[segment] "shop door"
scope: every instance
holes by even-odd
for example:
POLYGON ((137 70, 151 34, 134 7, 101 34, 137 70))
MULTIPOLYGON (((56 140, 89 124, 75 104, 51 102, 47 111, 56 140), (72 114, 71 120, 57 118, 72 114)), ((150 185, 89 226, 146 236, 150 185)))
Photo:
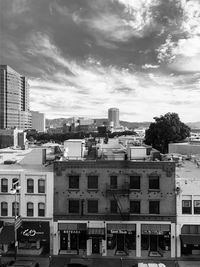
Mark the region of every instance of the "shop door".
POLYGON ((63 250, 67 250, 68 246, 68 233, 61 232, 60 241, 60 249, 63 250))
POLYGON ((150 235, 150 251, 157 251, 158 236, 156 235, 150 235))
POLYGON ((77 250, 77 242, 78 244, 77 239, 77 234, 71 234, 71 238, 70 243, 71 250, 77 250))
POLYGON ((97 238, 93 237, 92 240, 92 253, 95 254, 99 254, 100 252, 100 242, 99 238, 97 238))
POLYGON ((124 251, 124 243, 125 235, 123 234, 117 234, 117 250, 122 251, 124 251))

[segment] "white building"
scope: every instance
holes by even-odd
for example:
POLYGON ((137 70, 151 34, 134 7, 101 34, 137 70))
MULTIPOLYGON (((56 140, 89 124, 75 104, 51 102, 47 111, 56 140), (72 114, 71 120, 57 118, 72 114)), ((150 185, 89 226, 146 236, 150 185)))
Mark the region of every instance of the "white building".
POLYGON ((45 114, 43 113, 41 113, 37 111, 31 111, 32 117, 32 129, 34 129, 38 131, 39 132, 45 132, 45 126, 46 128, 45 121, 45 114))

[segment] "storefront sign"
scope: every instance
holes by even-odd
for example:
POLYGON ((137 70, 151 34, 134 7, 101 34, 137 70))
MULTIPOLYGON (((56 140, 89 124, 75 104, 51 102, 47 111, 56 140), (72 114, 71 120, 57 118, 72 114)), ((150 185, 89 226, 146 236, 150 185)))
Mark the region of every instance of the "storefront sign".
POLYGON ((78 230, 65 230, 62 232, 67 233, 74 233, 79 234, 81 232, 78 230))
POLYGON ((132 234, 132 231, 122 230, 111 230, 111 232, 110 230, 111 234, 132 234))
POLYGON ((22 233, 22 235, 28 237, 32 237, 36 235, 44 235, 44 232, 39 232, 34 229, 25 229, 22 233))

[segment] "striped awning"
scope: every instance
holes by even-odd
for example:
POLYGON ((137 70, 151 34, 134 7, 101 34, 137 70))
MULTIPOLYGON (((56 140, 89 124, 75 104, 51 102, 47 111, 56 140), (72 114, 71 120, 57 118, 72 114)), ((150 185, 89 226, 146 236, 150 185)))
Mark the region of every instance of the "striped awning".
POLYGON ((105 235, 105 228, 88 228, 88 234, 91 235, 105 235))
POLYGON ((111 223, 113 224, 107 224, 107 230, 111 231, 112 230, 117 230, 132 231, 136 231, 136 225, 134 224, 115 224, 111 223))

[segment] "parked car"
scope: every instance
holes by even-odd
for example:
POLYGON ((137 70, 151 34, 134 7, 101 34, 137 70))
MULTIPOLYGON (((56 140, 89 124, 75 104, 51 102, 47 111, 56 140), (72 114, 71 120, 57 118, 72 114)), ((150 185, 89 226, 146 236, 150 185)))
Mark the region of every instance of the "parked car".
POLYGON ((20 260, 20 259, 12 262, 10 262, 12 263, 7 266, 20 267, 40 267, 38 262, 37 262, 34 260, 26 260, 24 259, 20 260))

